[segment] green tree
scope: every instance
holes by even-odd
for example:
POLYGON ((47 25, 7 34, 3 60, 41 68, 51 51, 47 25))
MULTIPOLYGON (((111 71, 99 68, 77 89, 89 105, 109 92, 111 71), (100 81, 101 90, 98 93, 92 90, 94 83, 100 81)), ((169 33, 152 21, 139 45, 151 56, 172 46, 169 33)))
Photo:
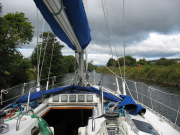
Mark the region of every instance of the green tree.
MULTIPOLYGON (((49 36, 48 37, 48 32, 44 32, 43 35, 42 47, 41 51, 40 64, 40 69, 39 67, 41 74, 41 78, 47 78, 48 76, 48 75, 50 64, 51 61, 51 65, 50 76, 55 76, 63 74, 68 72, 66 65, 65 67, 66 62, 65 64, 62 54, 62 52, 61 51, 64 46, 60 44, 60 42, 56 40, 56 36, 53 33, 49 32, 49 36), (43 63, 42 71, 41 73, 41 69, 44 53, 45 52, 44 62, 43 63), (54 46, 52 58, 52 62, 51 59, 52 50, 53 46, 54 46), (47 43, 47 47, 45 47, 46 45, 46 41, 47 43), (46 49, 46 53, 45 51, 46 49)), ((31 59, 32 65, 37 66, 37 47, 40 48, 41 45, 41 43, 39 43, 34 49, 33 54, 32 52, 31 59)), ((40 38, 42 38, 42 34, 41 33, 40 38)), ((40 53, 40 49, 39 50, 39 55, 40 53)))
POLYGON ((146 59, 144 58, 142 59, 141 59, 136 63, 142 65, 146 65, 147 63, 146 59))
POLYGON ((125 58, 126 59, 129 61, 129 66, 132 66, 136 64, 136 59, 129 55, 126 55, 125 58))
POLYGON ((30 72, 28 72, 28 71, 31 66, 30 62, 26 60, 28 59, 22 57, 24 56, 20 53, 19 52, 15 53, 15 54, 11 56, 13 60, 12 64, 11 62, 11 67, 14 67, 11 70, 10 75, 9 73, 10 79, 9 81, 11 85, 15 85, 20 83, 29 81, 30 72))
MULTIPOLYGON (((2 16, 2 6, 0 3, 0 57, 1 55, 0 62, 0 84, 1 88, 7 87, 7 85, 10 80, 11 73, 12 73, 14 69, 12 67, 14 66, 12 65, 14 62, 14 56, 17 55, 18 51, 17 48, 19 48, 23 45, 25 44, 29 44, 32 40, 34 31, 33 30, 34 27, 31 24, 31 22, 29 22, 28 18, 26 18, 24 13, 20 12, 22 13, 15 12, 17 13, 9 13, 6 15, 2 16)), ((18 74, 17 78, 21 78, 23 76, 19 76, 18 74)), ((23 78, 22 78, 20 82, 24 81, 23 78)))
POLYGON ((167 66, 171 65, 176 64, 175 60, 171 59, 169 60, 165 58, 161 58, 155 62, 155 65, 160 66, 167 66))
POLYGON ((108 61, 106 66, 114 66, 115 60, 116 59, 110 58, 108 61))
POLYGON ((67 56, 63 56, 64 62, 65 62, 65 66, 67 70, 66 73, 69 73, 74 72, 75 62, 76 64, 75 57, 73 55, 69 55, 67 56))
MULTIPOLYGON (((120 66, 124 66, 124 57, 120 57, 122 58, 118 58, 120 66)), ((125 58, 125 65, 127 66, 131 65, 130 64, 129 60, 125 58)), ((117 60, 116 63, 116 67, 119 67, 118 62, 117 60)))

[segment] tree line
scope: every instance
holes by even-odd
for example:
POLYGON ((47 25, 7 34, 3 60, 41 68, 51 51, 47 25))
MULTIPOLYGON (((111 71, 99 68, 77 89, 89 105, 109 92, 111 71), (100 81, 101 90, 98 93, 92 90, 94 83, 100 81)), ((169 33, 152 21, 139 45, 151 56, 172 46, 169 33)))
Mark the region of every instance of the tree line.
MULTIPOLYGON (((148 61, 144 58, 138 60, 140 61, 136 61, 136 58, 134 58, 131 56, 127 55, 126 57, 125 55, 125 65, 128 66, 135 66, 133 67, 140 65, 138 64, 143 65, 149 65, 164 66, 168 66, 172 65, 177 64, 175 60, 173 59, 160 58, 160 59, 153 63, 150 62, 152 61, 148 61)), ((120 57, 122 58, 118 58, 118 60, 113 59, 114 58, 110 58, 107 63, 106 66, 111 66, 118 67, 118 61, 119 61, 120 66, 124 66, 124 57, 120 57)))

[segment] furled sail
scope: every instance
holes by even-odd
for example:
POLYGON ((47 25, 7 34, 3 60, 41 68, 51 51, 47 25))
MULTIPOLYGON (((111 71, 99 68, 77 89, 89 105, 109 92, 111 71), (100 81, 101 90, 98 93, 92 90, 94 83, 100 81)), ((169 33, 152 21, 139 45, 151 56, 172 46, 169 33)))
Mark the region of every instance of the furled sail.
POLYGON ((57 37, 68 45, 71 49, 76 50, 84 50, 91 40, 90 29, 88 23, 87 17, 83 6, 82 0, 61 0, 63 1, 57 0, 34 0, 35 3, 37 7, 40 11, 44 18, 50 26, 52 30, 57 37), (79 45, 79 49, 78 48, 79 45))

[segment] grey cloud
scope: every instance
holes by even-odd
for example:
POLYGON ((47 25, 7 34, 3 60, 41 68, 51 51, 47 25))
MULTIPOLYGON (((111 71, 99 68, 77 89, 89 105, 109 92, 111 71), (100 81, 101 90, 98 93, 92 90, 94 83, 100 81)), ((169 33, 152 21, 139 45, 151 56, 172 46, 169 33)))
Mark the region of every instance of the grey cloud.
MULTIPOLYGON (((125 0, 125 14, 126 46, 129 47, 133 45, 133 44, 137 44, 144 40, 148 39, 150 33, 154 32, 166 35, 170 35, 175 33, 180 34, 180 0, 158 0, 154 1, 150 0, 125 0)), ((102 7, 101 0, 88 0, 88 18, 91 31, 92 40, 89 46, 90 50, 94 51, 97 53, 103 53, 110 54, 109 50, 109 44, 107 31, 102 7), (96 46, 95 45, 101 46, 101 48, 94 49, 96 46)), ((109 17, 114 36, 115 43, 118 49, 118 56, 121 56, 123 53, 123 44, 124 40, 123 35, 123 5, 122 0, 106 0, 106 3, 108 10, 109 17)), ((0 0, 3 6, 4 14, 11 12, 13 13, 17 11, 20 12, 24 12, 26 16, 32 23, 35 27, 34 32, 35 30, 33 41, 30 45, 26 45, 21 48, 34 48, 36 44, 36 39, 37 35, 36 28, 36 21, 37 13, 36 15, 37 10, 33 0, 0 0)), ((150 51, 152 52, 147 52, 140 50, 131 50, 125 53, 128 55, 132 55, 138 57, 169 57, 178 53, 176 52, 157 52, 150 51)), ((43 18, 39 12, 38 30, 39 36, 42 30, 43 18)), ((63 50, 63 54, 75 54, 66 46, 63 50)), ((46 22, 44 31, 48 31, 48 25, 46 22)), ((112 47, 113 46, 112 39, 111 40, 112 47)))
MULTIPOLYGON (((175 32, 180 32, 180 1, 176 0, 170 0, 172 1, 167 0, 149 1, 140 0, 134 1, 126 0, 125 3, 125 26, 126 40, 127 44, 130 44, 135 41, 139 42, 147 38, 148 34, 151 32, 157 32, 163 34, 171 34, 175 32)), ((90 4, 89 9, 89 22, 92 32, 92 43, 105 44, 105 38, 107 43, 108 39, 107 32, 106 28, 105 23, 101 1, 97 1, 93 0, 89 2, 90 4), (95 1, 97 5, 94 4, 90 5, 95 1), (104 34, 99 34, 102 33, 104 34), (101 39, 103 40, 98 40, 101 39)), ((114 35, 115 36, 119 37, 120 41, 116 40, 117 43, 122 42, 123 42, 123 12, 122 1, 114 0, 108 1, 110 0, 106 0, 107 4, 108 12, 111 23, 112 28, 114 35)))

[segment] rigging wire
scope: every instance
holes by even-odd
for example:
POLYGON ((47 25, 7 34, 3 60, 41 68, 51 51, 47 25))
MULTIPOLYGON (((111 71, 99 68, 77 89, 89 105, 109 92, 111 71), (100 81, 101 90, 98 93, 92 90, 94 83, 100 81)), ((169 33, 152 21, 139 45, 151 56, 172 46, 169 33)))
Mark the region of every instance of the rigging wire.
MULTIPOLYGON (((51 67, 52 60, 53 52, 55 44, 54 42, 52 49, 52 52, 51 57, 49 70, 48 77, 48 81, 49 83, 49 78, 51 67)), ((54 36, 54 40, 55 42, 55 38, 54 36)))
MULTIPOLYGON (((122 78, 115 73, 109 68, 106 66, 105 66, 107 69, 117 77, 123 80, 123 78, 122 78)), ((95 54, 97 58, 102 62, 100 63, 103 63, 97 55, 98 54, 95 54)))
POLYGON ((105 5, 108 19, 109 25, 111 32, 114 46, 116 54, 117 59, 118 61, 118 65, 121 77, 122 79, 122 75, 120 65, 118 58, 116 47, 115 40, 114 42, 114 37, 112 29, 111 24, 109 17, 107 8, 106 4, 106 0, 105 1, 105 5))
POLYGON ((123 1, 123 23, 124 37, 124 82, 125 80, 125 4, 124 0, 123 1))
POLYGON ((106 16, 105 10, 104 7, 103 0, 101 0, 104 14, 104 16, 106 24, 107 31, 108 35, 108 39, 110 47, 111 54, 112 56, 112 60, 113 58, 113 56, 111 44, 109 32, 108 23, 106 16))
POLYGON ((39 84, 39 67, 38 54, 38 50, 39 52, 38 47, 38 7, 37 10, 37 68, 36 69, 38 70, 37 81, 37 87, 39 84))
POLYGON ((41 81, 41 76, 42 70, 44 59, 46 52, 47 45, 49 36, 50 29, 50 25, 49 28, 47 39, 44 52, 43 58, 41 66, 40 75, 40 79, 41 81))

